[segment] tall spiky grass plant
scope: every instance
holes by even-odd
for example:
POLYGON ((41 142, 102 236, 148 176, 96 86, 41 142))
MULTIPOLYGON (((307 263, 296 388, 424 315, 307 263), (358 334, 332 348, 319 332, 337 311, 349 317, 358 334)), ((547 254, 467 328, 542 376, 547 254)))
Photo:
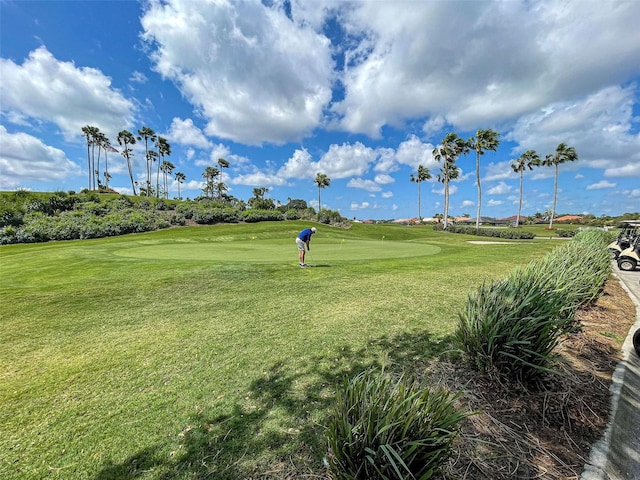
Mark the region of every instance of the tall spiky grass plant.
POLYGON ((476 369, 484 372, 512 378, 522 383, 536 383, 544 373, 549 371, 554 357, 553 353, 562 335, 574 329, 575 312, 579 306, 594 302, 600 295, 610 272, 610 261, 606 246, 607 236, 596 230, 581 232, 569 243, 555 249, 543 258, 532 261, 522 269, 517 269, 504 280, 482 285, 477 292, 469 294, 464 311, 459 314, 459 324, 454 336, 476 369))
POLYGON ((351 379, 342 391, 338 392, 334 409, 328 424, 327 437, 330 451, 328 456, 329 468, 332 478, 344 480, 405 479, 429 479, 436 473, 450 454, 452 443, 457 435, 459 422, 468 415, 456 410, 454 404, 456 396, 440 388, 432 389, 422 387, 415 380, 402 377, 394 379, 388 375, 367 371, 351 379))
POLYGON ((464 311, 460 313, 458 328, 455 333, 455 338, 469 357, 476 369, 483 372, 511 378, 523 383, 533 383, 543 372, 547 371, 560 336, 569 330, 574 317, 574 310, 563 302, 566 292, 562 290, 546 289, 538 288, 535 276, 525 269, 519 269, 512 276, 505 280, 482 285, 477 292, 470 293, 464 311))

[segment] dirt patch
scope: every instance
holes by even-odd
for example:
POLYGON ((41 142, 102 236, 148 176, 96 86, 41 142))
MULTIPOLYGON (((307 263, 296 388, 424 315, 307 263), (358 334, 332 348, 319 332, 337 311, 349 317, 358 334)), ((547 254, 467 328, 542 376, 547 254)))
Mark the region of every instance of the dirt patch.
POLYGON ((459 407, 478 413, 467 421, 454 454, 441 478, 501 480, 505 479, 578 479, 589 457, 591 446, 604 435, 610 412, 610 387, 613 371, 621 359, 621 346, 635 320, 635 306, 617 280, 610 280, 605 287, 604 293, 595 305, 578 312, 581 330, 566 337, 557 351, 560 356, 557 368, 560 373, 550 376, 540 391, 517 390, 511 385, 497 385, 460 364, 439 364, 433 374, 434 380, 453 390, 464 391, 459 407))

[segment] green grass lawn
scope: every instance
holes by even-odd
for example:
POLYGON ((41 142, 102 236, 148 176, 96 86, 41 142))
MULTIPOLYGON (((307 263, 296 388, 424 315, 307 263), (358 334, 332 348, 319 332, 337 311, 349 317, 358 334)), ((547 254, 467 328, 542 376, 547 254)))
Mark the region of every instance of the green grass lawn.
POLYGON ((335 391, 348 378, 371 366, 408 370, 444 352, 468 292, 488 278, 503 277, 514 268, 548 252, 556 242, 530 241, 500 245, 473 245, 466 242, 473 237, 436 232, 429 227, 355 224, 349 231, 320 225, 307 260, 314 268, 299 269, 294 239, 303 222, 279 222, 244 225, 182 228, 104 239, 0 247, 0 478, 121 479, 199 478, 236 479, 267 472, 274 477, 289 469, 318 471, 325 453, 324 422, 335 391))

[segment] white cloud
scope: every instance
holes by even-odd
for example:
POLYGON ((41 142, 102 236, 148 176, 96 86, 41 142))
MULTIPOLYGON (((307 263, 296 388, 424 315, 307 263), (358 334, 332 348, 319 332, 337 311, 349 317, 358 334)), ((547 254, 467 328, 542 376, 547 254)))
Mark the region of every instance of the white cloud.
POLYGON ((433 158, 432 152, 435 146, 430 143, 423 143, 416 135, 410 135, 407 140, 399 144, 396 153, 396 159, 398 163, 410 166, 417 170, 418 166, 421 165, 430 169, 434 169, 438 164, 433 158))
POLYGON ((394 195, 392 191, 386 191, 381 194, 381 197, 385 199, 390 198, 392 198, 394 195))
POLYGON ((166 134, 167 139, 171 142, 174 142, 183 145, 195 147, 203 149, 211 147, 211 142, 206 138, 201 129, 195 126, 192 119, 181 119, 177 117, 174 117, 168 132, 166 134))
POLYGON ((333 111, 342 117, 342 127, 351 132, 379 136, 382 125, 400 125, 407 119, 429 117, 427 131, 445 122, 457 129, 470 130, 527 114, 563 98, 578 98, 595 89, 625 82, 637 71, 637 53, 640 49, 640 34, 636 24, 640 14, 640 4, 636 2, 618 2, 615 9, 605 2, 549 2, 413 2, 410 9, 401 2, 356 2, 344 7, 344 25, 353 43, 344 51, 346 64, 343 76, 346 94, 344 99, 333 106, 333 111), (626 41, 620 43, 618 35, 596 35, 592 32, 622 31, 626 41))
POLYGON ((518 178, 518 174, 515 173, 511 167, 511 161, 505 161, 503 162, 493 162, 486 166, 486 171, 481 179, 485 181, 494 181, 501 180, 518 178))
POLYGON ((488 203, 487 201, 487 206, 490 207, 502 205, 505 202, 498 200, 490 199, 488 203))
POLYGON ((387 174, 379 174, 375 176, 374 181, 379 184, 383 185, 386 184, 390 184, 395 182, 395 179, 391 176, 387 174))
POLYGON ((607 87, 577 100, 552 103, 536 112, 519 119, 507 137, 519 143, 522 149, 536 149, 542 158, 554 152, 557 145, 562 142, 574 147, 579 157, 578 161, 562 165, 563 169, 575 169, 585 165, 594 168, 605 168, 605 176, 640 176, 640 134, 633 133, 634 125, 633 105, 637 90, 636 84, 625 87, 607 87))
POLYGON ((350 209, 353 211, 361 210, 366 209, 370 207, 370 203, 368 202, 363 202, 359 204, 356 202, 352 202, 350 206, 350 209))
POLYGON ((372 192, 381 191, 382 189, 377 183, 371 180, 364 179, 358 178, 353 178, 347 183, 347 187, 363 189, 372 192))
POLYGON ((461 205, 463 208, 468 207, 475 205, 475 202, 468 200, 464 200, 461 205))
POLYGON ((165 2, 151 1, 141 20, 144 31, 141 37, 147 42, 155 68, 163 77, 171 80, 181 92, 209 121, 205 130, 207 134, 249 144, 260 144, 264 142, 283 143, 290 140, 300 140, 320 124, 324 107, 331 100, 331 84, 333 80, 333 67, 330 41, 307 24, 292 21, 277 5, 271 8, 259 2, 196 2, 188 0, 169 0, 165 2))
POLYGON ((279 174, 286 178, 315 178, 315 174, 317 173, 317 164, 311 161, 311 156, 306 149, 296 149, 292 157, 288 159, 282 168, 280 169, 279 174))
MULTIPOLYGON (((346 178, 365 174, 368 170, 371 164, 375 162, 377 155, 376 151, 369 147, 367 147, 360 142, 352 144, 344 144, 340 145, 332 144, 317 164, 318 171, 326 174, 332 179, 346 178)), ((313 172, 314 177, 317 172, 313 172)))
POLYGON ((148 79, 144 74, 138 71, 134 71, 131 76, 129 80, 130 82, 135 83, 142 84, 147 83, 148 79))
POLYGON ((626 163, 619 166, 605 169, 604 174, 605 177, 640 177, 640 160, 633 163, 626 163))
POLYGON ((46 145, 36 138, 24 133, 9 133, 4 126, 0 125, 0 144, 2 148, 0 152, 0 189, 14 189, 21 186, 23 182, 36 181, 62 181, 69 176, 79 176, 82 172, 78 165, 69 160, 62 150, 46 145))
POLYGON ((81 128, 86 125, 92 125, 99 128, 110 137, 115 137, 119 131, 132 125, 135 107, 133 102, 126 98, 111 85, 111 79, 97 69, 86 67, 77 67, 74 63, 59 61, 46 49, 43 45, 30 53, 21 66, 8 59, 0 58, 0 69, 2 76, 0 87, 1 106, 3 114, 7 119, 20 120, 24 123, 28 123, 32 120, 50 122, 58 126, 67 140, 78 139, 81 135, 81 128))
MULTIPOLYGON (((433 184, 432 193, 440 195, 444 195, 444 187, 442 184, 438 183, 439 184, 433 184), (437 188, 436 185, 440 185, 441 187, 442 188, 437 188)), ((449 187, 449 192, 450 196, 455 194, 458 190, 458 186, 450 184, 449 187)))
POLYGON ((613 188, 617 185, 614 183, 612 183, 605 180, 590 185, 585 188, 588 190, 596 190, 613 188))
POLYGON ((446 125, 446 121, 444 117, 440 115, 436 115, 436 116, 428 119, 424 124, 422 129, 426 137, 430 137, 440 132, 446 125))
POLYGON ((493 195, 503 195, 508 193, 512 191, 512 187, 508 185, 504 182, 500 182, 499 184, 493 187, 488 190, 488 194, 493 195))

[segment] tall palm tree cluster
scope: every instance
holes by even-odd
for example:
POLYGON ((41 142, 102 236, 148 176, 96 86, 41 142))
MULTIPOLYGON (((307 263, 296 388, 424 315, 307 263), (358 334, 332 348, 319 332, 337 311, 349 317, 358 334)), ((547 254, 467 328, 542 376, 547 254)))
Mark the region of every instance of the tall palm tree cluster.
POLYGON ((218 158, 218 167, 212 166, 206 167, 204 172, 202 175, 205 180, 205 185, 203 189, 203 192, 207 198, 212 199, 216 198, 220 201, 228 189, 222 178, 223 170, 224 168, 228 168, 230 164, 225 158, 218 158))
MULTIPOLYGON (((127 130, 123 130, 118 133, 117 140, 122 149, 120 153, 126 160, 133 193, 135 195, 153 196, 167 198, 169 193, 169 184, 168 180, 176 166, 165 158, 171 155, 171 147, 166 138, 157 135, 151 128, 144 126, 137 132, 137 136, 127 130), (132 159, 134 155, 132 146, 144 140, 145 150, 145 179, 142 183, 135 180, 132 159), (154 164, 155 162, 155 188, 153 182, 154 164), (160 179, 162 173, 162 185, 160 179)), ((119 152, 111 144, 109 139, 98 127, 87 125, 82 128, 82 135, 86 138, 89 181, 88 190, 94 190, 104 188, 109 188, 109 181, 111 177, 108 170, 107 152, 119 152), (103 176, 104 184, 100 179, 100 158, 103 150, 105 161, 103 176)), ((178 198, 180 198, 180 184, 186 180, 186 176, 181 172, 175 173, 175 179, 178 184, 178 198)))
MULTIPOLYGON (((444 185, 444 211, 443 220, 445 230, 448 226, 449 192, 449 183, 459 177, 460 170, 455 161, 462 155, 467 155, 471 150, 476 152, 476 184, 478 193, 477 202, 476 228, 480 227, 482 196, 480 176, 480 158, 487 150, 496 151, 499 145, 499 133, 491 129, 479 129, 474 137, 465 140, 461 138, 454 132, 447 133, 440 144, 432 152, 434 160, 442 163, 440 171, 435 178, 444 185)), ((553 220, 556 210, 558 177, 559 165, 566 162, 578 160, 578 156, 574 148, 568 146, 564 143, 559 143, 554 153, 547 155, 543 161, 535 150, 527 150, 517 159, 512 162, 511 167, 520 177, 520 196, 516 227, 520 224, 523 194, 523 176, 525 171, 541 165, 555 167, 553 206, 551 211, 549 228, 552 228, 553 220)), ((425 167, 419 164, 417 175, 411 174, 410 180, 418 184, 418 217, 422 218, 420 214, 420 183, 431 178, 431 172, 425 167)))

